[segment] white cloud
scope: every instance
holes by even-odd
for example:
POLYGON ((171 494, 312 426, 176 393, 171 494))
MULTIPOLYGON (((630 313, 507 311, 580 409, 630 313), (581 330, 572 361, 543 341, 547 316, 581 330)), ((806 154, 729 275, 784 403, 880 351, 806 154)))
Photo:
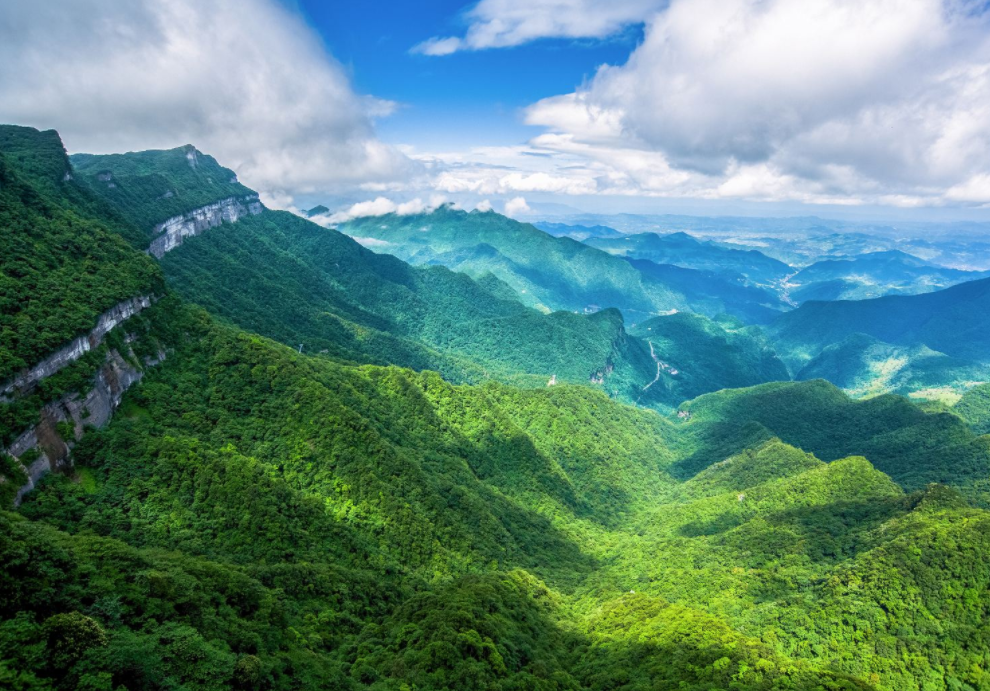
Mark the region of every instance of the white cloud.
POLYGON ((493 207, 491 201, 486 198, 478 203, 475 207, 476 211, 485 212, 491 211, 493 207))
POLYGON ((364 182, 385 182, 410 175, 415 166, 402 153, 376 139, 370 119, 390 113, 396 104, 355 94, 343 69, 325 50, 316 34, 302 20, 275 0, 140 0, 110 3, 99 0, 6 1, 0 4, 0 121, 58 129, 71 151, 109 152, 172 147, 190 142, 235 170, 242 181, 275 199, 287 199, 285 195, 350 186, 364 182))
POLYGON ((531 210, 524 197, 515 197, 505 202, 504 207, 504 214, 508 216, 514 216, 530 212, 531 210))
POLYGON ((979 3, 969 0, 674 0, 649 20, 644 41, 622 66, 606 66, 575 93, 545 99, 528 108, 526 121, 549 130, 531 143, 534 147, 580 155, 611 172, 597 179, 598 191, 628 187, 641 193, 837 203, 938 204, 944 201, 985 201, 990 167, 990 23, 979 3))
POLYGON ((345 209, 329 214, 323 214, 313 218, 312 220, 326 227, 342 223, 357 218, 383 216, 388 214, 407 215, 413 215, 423 213, 430 213, 447 201, 442 195, 432 195, 427 202, 417 197, 405 202, 397 203, 386 197, 379 196, 375 199, 356 203, 345 209))
POLYGON ((542 38, 603 38, 614 34, 626 26, 642 22, 665 3, 661 0, 611 0, 606 3, 594 0, 482 0, 464 16, 470 24, 464 37, 431 38, 415 47, 414 52, 437 56, 448 55, 459 50, 475 50, 515 46, 542 38))
POLYGON ((393 243, 381 239, 370 237, 364 237, 352 236, 352 238, 361 245, 372 249, 379 248, 379 249, 391 246, 393 243))

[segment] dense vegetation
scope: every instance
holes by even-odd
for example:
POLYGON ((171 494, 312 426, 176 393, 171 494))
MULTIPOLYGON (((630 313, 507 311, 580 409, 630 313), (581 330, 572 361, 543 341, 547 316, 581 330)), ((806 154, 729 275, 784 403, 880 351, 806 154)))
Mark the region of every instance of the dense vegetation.
MULTIPOLYGON (((909 495, 860 457, 827 464, 777 440, 754 441, 726 461, 687 473, 685 463, 737 438, 716 412, 721 405, 759 411, 766 423, 793 408, 809 387, 710 395, 691 404, 692 420, 675 425, 654 413, 621 406, 582 386, 522 390, 501 385, 453 387, 433 374, 316 360, 188 311, 175 355, 135 391, 121 417, 77 447, 79 482, 53 475, 21 505, 22 519, 6 516, 2 562, 16 588, 5 592, 0 648, 12 679, 57 679, 63 687, 124 688, 293 688, 322 683, 347 688, 573 688, 869 688, 949 688, 957 682, 979 688, 982 620, 972 619, 986 604, 986 515, 944 489, 909 495)), ((898 433, 907 441, 934 434, 924 412, 888 413, 818 391, 824 410, 845 405, 845 426, 863 431, 840 449, 801 427, 787 435, 828 455, 864 451, 898 433)))
POLYGON ((0 383, 94 327, 100 314, 126 298, 159 293, 164 287, 159 269, 152 260, 132 250, 119 231, 134 230, 113 216, 94 215, 101 207, 66 177, 70 167, 57 133, 5 126, 0 128, 0 262, 0 383))
POLYGON ((214 158, 200 152, 190 144, 179 148, 109 155, 73 154, 71 161, 75 174, 88 184, 93 193, 110 203, 132 222, 146 233, 150 233, 155 225, 169 218, 199 207, 230 197, 245 197, 254 193, 238 182, 233 171, 220 166, 214 158))
MULTIPOLYGON (((686 397, 678 387, 648 386, 657 374, 647 341, 627 335, 624 318, 616 309, 606 309, 586 316, 561 311, 545 315, 520 303, 508 286, 490 274, 475 280, 440 266, 412 267, 389 255, 374 253, 333 229, 326 229, 287 213, 268 211, 200 236, 165 256, 162 265, 171 285, 185 297, 250 330, 304 349, 354 361, 436 370, 453 381, 477 382, 490 379, 542 386, 555 376, 557 381, 599 386, 614 397, 647 405, 674 406, 686 397)), ((705 373, 693 368, 690 396, 734 385, 759 383, 781 378, 782 370, 760 364, 768 355, 758 347, 742 348, 732 358, 704 362, 705 373)), ((674 329, 666 334, 672 349, 714 351, 726 342, 720 329, 674 329)))
POLYGON ((787 380, 789 376, 786 368, 770 346, 759 329, 745 326, 726 318, 718 322, 693 313, 678 313, 673 315, 658 317, 639 324, 631 333, 648 341, 658 362, 657 381, 653 386, 660 386, 670 391, 666 398, 681 401, 724 388, 744 387, 765 382, 787 380))
POLYGON ((934 398, 951 397, 954 391, 967 389, 973 382, 990 380, 990 365, 951 357, 922 345, 901 346, 888 344, 858 332, 837 343, 828 345, 796 372, 795 380, 826 379, 854 396, 866 396, 892 392, 934 398))
POLYGON ((837 343, 856 333, 866 334, 886 343, 897 345, 923 345, 950 356, 969 360, 988 361, 990 357, 990 278, 964 283, 932 293, 910 296, 891 296, 859 301, 807 302, 797 309, 782 315, 774 325, 776 343, 781 354, 798 361, 807 361, 827 345, 837 343))
MULTIPOLYGON (((23 480, 17 463, 0 453, 0 688, 23 690, 302 689, 564 691, 761 689, 809 691, 979 689, 990 687, 990 512, 990 437, 983 437, 987 395, 977 386, 952 409, 922 409, 895 395, 855 401, 827 382, 776 383, 715 391, 686 402, 672 415, 616 402, 615 395, 651 404, 781 376, 784 368, 755 327, 688 314, 657 317, 626 333, 620 312, 542 314, 519 303, 512 289, 493 275, 472 279, 439 266, 415 268, 291 215, 268 211, 196 237, 165 257, 163 298, 136 320, 168 357, 131 390, 109 426, 88 432, 73 450, 75 465, 67 474, 48 474, 14 511, 9 490, 23 480)), ((78 186, 60 196, 31 172, 41 158, 24 152, 13 180, 30 195, 11 218, 46 208, 78 214, 107 202, 78 186)), ((111 211, 104 222, 125 266, 155 266, 118 237, 136 227, 111 211)), ((61 243, 34 242, 34 251, 70 266, 79 256, 63 237, 61 243)), ((65 386, 85 381, 95 363, 87 362, 65 386)), ((134 175, 158 174, 152 162, 134 175)), ((125 211, 136 220, 144 201, 125 211)))

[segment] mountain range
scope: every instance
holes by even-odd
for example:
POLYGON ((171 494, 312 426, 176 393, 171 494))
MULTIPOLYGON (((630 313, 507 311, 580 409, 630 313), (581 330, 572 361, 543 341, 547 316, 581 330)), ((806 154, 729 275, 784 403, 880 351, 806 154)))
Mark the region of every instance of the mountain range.
POLYGON ((907 385, 892 375, 860 400, 818 377, 864 386, 862 371, 881 359, 905 359, 929 388, 972 375, 990 358, 984 314, 990 278, 918 295, 791 305, 745 267, 774 267, 773 259, 680 237, 660 241, 670 256, 621 256, 490 213, 441 207, 430 214, 360 218, 334 229, 265 205, 230 170, 194 147, 116 155, 67 155, 57 133, 3 125, 0 129, 0 440, 0 682, 13 689, 624 689, 977 689, 986 687, 990 596, 990 444, 986 385, 967 386, 958 403, 913 400, 882 390, 907 385))

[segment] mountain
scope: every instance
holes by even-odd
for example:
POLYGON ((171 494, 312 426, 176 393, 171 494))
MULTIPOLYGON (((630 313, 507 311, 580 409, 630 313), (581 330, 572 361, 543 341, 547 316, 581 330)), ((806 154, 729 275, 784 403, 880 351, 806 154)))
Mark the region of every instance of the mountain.
POLYGON ((874 298, 890 294, 916 294, 934 291, 960 283, 986 277, 986 273, 965 271, 928 265, 921 259, 897 250, 862 254, 851 259, 819 261, 803 269, 788 279, 791 297, 799 302, 816 299, 841 300, 874 298))
POLYGON ((888 344, 858 332, 837 343, 828 345, 797 372, 795 380, 827 379, 854 396, 865 396, 891 392, 936 398, 943 392, 964 390, 976 382, 990 379, 990 365, 951 357, 922 345, 902 346, 888 344))
POLYGON ((701 241, 682 231, 668 234, 643 233, 617 237, 589 237, 585 243, 618 256, 648 260, 658 264, 666 264, 723 274, 743 276, 748 283, 760 285, 775 285, 794 272, 787 264, 767 256, 756 250, 745 250, 722 247, 713 243, 701 241))
POLYGON ((379 252, 387 252, 415 265, 440 264, 476 277, 491 273, 512 287, 525 304, 544 310, 590 311, 616 306, 629 320, 636 321, 676 309, 696 311, 712 316, 725 311, 749 321, 770 319, 781 305, 773 295, 750 291, 734 281, 712 281, 712 275, 684 269, 675 272, 652 264, 629 262, 566 237, 556 238, 531 226, 491 212, 464 212, 445 205, 429 214, 359 218, 342 225, 338 229, 379 252))
POLYGON ((590 238, 617 238, 624 237, 623 233, 607 226, 599 225, 571 225, 553 222, 534 222, 533 226, 555 237, 569 237, 575 240, 584 241, 590 238))
MULTIPOLYGON (((623 400, 670 409, 685 398, 678 389, 644 388, 655 377, 656 366, 644 340, 627 335, 623 316, 610 308, 586 316, 563 312, 545 315, 520 303, 511 288, 490 273, 472 279, 439 266, 413 268, 390 255, 376 254, 333 229, 326 229, 287 213, 257 208, 233 215, 205 215, 198 208, 179 215, 184 221, 152 234, 150 242, 169 247, 160 262, 170 285, 182 296, 239 325, 305 351, 355 361, 437 370, 455 382, 479 382, 490 378, 533 386, 544 386, 550 380, 591 385, 623 400), (170 232, 179 240, 161 244, 170 232)), ((213 159, 200 154, 195 168, 189 160, 175 167, 179 150, 140 153, 142 171, 179 190, 206 172, 217 178, 213 159)), ((697 375, 717 389, 731 384, 722 375, 754 384, 776 378, 776 371, 756 381, 734 369, 752 370, 750 363, 742 362, 697 375)), ((134 169, 127 155, 85 158, 88 164, 121 179, 115 168, 134 169)), ((138 215, 150 216, 160 196, 152 190, 145 198, 134 194, 125 201, 138 215)), ((690 289, 700 296, 712 290, 705 279, 690 289)), ((710 390, 693 387, 691 396, 710 390)), ((719 298, 707 301, 715 310, 719 298)), ((209 202, 201 196, 189 203, 209 202)))
POLYGON ((807 302, 791 312, 781 315, 773 325, 774 342, 779 351, 793 362, 805 363, 827 346, 839 343, 853 334, 862 333, 888 344, 904 346, 923 346, 952 357, 980 362, 990 362, 990 278, 962 283, 936 292, 913 296, 888 296, 862 301, 807 302))
POLYGON ((657 364, 657 375, 650 387, 662 387, 672 392, 667 399, 683 401, 717 389, 751 386, 755 384, 789 379, 787 369, 758 329, 725 322, 718 323, 696 314, 679 313, 673 315, 657 317, 637 325, 630 332, 646 341, 657 364))
POLYGON ((958 415, 966 421, 977 434, 990 434, 990 384, 982 383, 967 390, 951 408, 952 412, 958 415))
MULTIPOLYGON (((705 393, 668 414, 615 401, 603 392, 639 348, 652 378, 664 371, 659 358, 684 358, 685 383, 702 390, 723 377, 776 376, 781 370, 757 328, 685 313, 659 317, 627 331, 618 310, 544 315, 519 303, 507 284, 374 254, 340 233, 236 197, 215 216, 196 206, 178 209, 171 224, 151 220, 157 195, 136 185, 119 201, 68 166, 56 134, 0 130, 2 179, 4 319, 40 300, 54 311, 89 310, 77 329, 64 329, 67 344, 17 345, 24 362, 48 361, 51 368, 5 392, 0 411, 0 686, 16 689, 368 689, 785 689, 878 690, 983 688, 989 650, 983 613, 990 607, 990 437, 980 437, 958 412, 929 412, 896 395, 855 401, 824 381, 775 383, 705 393), (580 382, 549 385, 521 362, 573 363, 580 382), (106 297, 88 275, 110 281, 115 270, 134 293, 101 312, 106 297), (600 362, 603 342, 616 353, 603 385, 589 380, 583 363, 600 362), (448 372, 409 369, 389 360, 418 357, 446 365, 448 372)), ((143 172, 176 188, 201 168, 171 168, 169 151, 144 155, 143 172)), ((211 193, 187 197, 212 208, 211 193)))
POLYGON ((835 386, 822 380, 805 382, 768 384, 707 394, 681 405, 681 411, 688 415, 698 441, 699 450, 680 463, 679 472, 687 476, 727 456, 723 439, 732 439, 742 447, 751 445, 754 439, 778 438, 823 460, 830 461, 853 455, 865 457, 906 490, 920 489, 933 482, 953 485, 985 504, 987 500, 985 476, 990 466, 990 438, 976 436, 960 418, 949 413, 930 414, 922 411, 904 398, 888 394, 860 401, 852 400, 835 386), (709 448, 710 426, 718 429, 718 443, 709 448))
POLYGON ((88 184, 92 192, 109 202, 139 228, 146 229, 149 235, 155 235, 168 228, 161 225, 195 209, 209 210, 214 205, 220 211, 236 202, 252 203, 257 199, 257 194, 239 183, 234 172, 221 166, 214 158, 199 151, 190 144, 176 149, 106 155, 74 154, 71 158, 74 176, 88 184))
POLYGON ((319 205, 310 209, 305 212, 305 216, 308 218, 312 218, 318 216, 330 213, 330 209, 323 205, 319 205))

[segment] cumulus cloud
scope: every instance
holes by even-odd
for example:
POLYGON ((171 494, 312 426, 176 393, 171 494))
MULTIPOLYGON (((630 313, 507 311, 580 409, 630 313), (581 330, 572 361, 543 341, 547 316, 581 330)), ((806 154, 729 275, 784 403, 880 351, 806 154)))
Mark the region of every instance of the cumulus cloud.
POLYGON ((524 197, 515 197, 505 202, 504 209, 504 214, 508 216, 516 216, 530 212, 531 210, 524 197))
POLYGON ((355 94, 345 73, 302 19, 275 0, 139 0, 111 3, 98 0, 6 1, 0 5, 0 121, 59 129, 70 151, 109 152, 193 144, 235 170, 242 181, 278 200, 293 194, 370 182, 384 182, 410 175, 415 165, 404 155, 375 137, 371 119, 391 112, 396 104, 355 94))
POLYGON ((649 18, 644 40, 623 66, 603 66, 590 82, 573 93, 545 99, 527 109, 526 122, 549 130, 531 144, 555 151, 579 152, 647 193, 847 203, 870 201, 905 204, 987 200, 990 159, 990 27, 984 6, 972 0, 675 0, 649 18))
POLYGON ((414 47, 414 52, 436 56, 448 55, 461 50, 475 50, 516 46, 541 38, 603 38, 614 34, 626 26, 640 23, 665 3, 661 0, 614 0, 604 3, 593 0, 482 0, 464 16, 469 25, 464 37, 434 37, 414 47))
POLYGON ((357 218, 382 216, 393 213, 402 216, 423 213, 429 213, 445 203, 446 199, 440 195, 434 195, 426 201, 418 197, 401 203, 397 203, 386 197, 380 196, 372 200, 359 202, 337 212, 319 215, 311 219, 321 225, 328 226, 336 225, 357 218))

